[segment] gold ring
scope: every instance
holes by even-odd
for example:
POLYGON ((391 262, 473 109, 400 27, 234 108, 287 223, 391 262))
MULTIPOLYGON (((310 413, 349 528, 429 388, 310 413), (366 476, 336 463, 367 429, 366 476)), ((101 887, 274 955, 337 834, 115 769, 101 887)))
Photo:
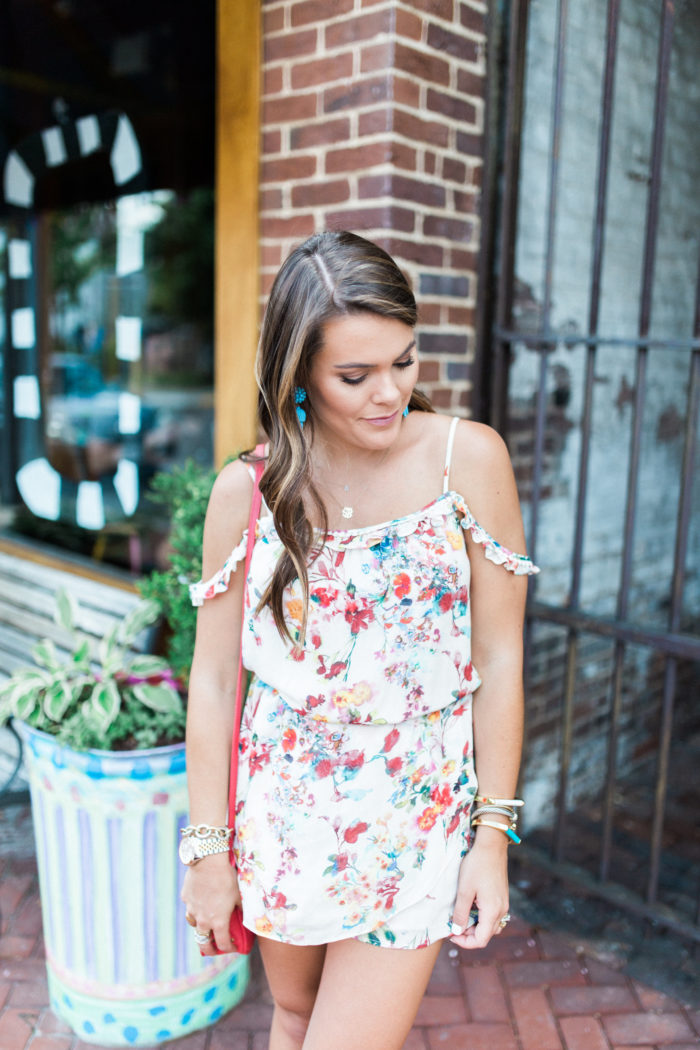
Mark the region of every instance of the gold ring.
POLYGON ((499 921, 499 928, 504 929, 509 922, 511 918, 510 913, 506 913, 499 921))
POLYGON ((196 920, 194 916, 188 911, 186 911, 185 918, 186 921, 190 926, 195 927, 196 925, 196 920))

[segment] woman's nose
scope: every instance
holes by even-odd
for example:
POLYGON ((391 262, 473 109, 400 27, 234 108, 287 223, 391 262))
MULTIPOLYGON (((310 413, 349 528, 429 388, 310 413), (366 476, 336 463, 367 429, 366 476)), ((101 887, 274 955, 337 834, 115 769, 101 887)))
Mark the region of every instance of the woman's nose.
POLYGON ((399 399, 399 392, 398 387, 393 376, 381 373, 377 375, 373 393, 373 399, 381 403, 392 404, 399 399))

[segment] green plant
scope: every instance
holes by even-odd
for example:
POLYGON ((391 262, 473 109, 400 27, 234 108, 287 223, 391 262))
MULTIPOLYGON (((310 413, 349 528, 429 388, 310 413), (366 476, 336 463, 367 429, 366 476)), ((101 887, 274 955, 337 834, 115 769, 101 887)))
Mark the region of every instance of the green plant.
POLYGON ((0 686, 0 725, 13 716, 77 749, 125 750, 151 747, 184 740, 185 710, 168 663, 160 657, 132 653, 131 647, 136 637, 159 616, 157 603, 142 600, 118 623, 112 627, 98 645, 99 664, 91 659, 89 638, 75 628, 80 606, 64 588, 58 592, 54 619, 69 635, 73 648, 64 656, 60 656, 52 639, 42 639, 31 650, 36 666, 18 670, 0 686))
POLYGON ((191 460, 187 460, 183 467, 155 474, 148 493, 151 500, 165 506, 171 525, 169 540, 171 551, 169 568, 165 571, 155 570, 137 585, 141 596, 156 602, 168 626, 168 634, 164 646, 166 659, 176 675, 183 683, 187 684, 194 645, 196 624, 196 611, 191 605, 187 584, 199 579, 201 572, 201 557, 204 521, 207 505, 216 474, 216 470, 203 468, 191 460))

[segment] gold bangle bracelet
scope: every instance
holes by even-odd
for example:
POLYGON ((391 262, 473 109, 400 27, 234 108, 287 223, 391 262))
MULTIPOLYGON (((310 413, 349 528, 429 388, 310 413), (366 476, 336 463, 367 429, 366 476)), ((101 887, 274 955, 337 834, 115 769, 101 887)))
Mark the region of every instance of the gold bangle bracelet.
POLYGON ((197 825, 189 825, 180 830, 182 837, 194 837, 202 839, 207 838, 207 839, 214 838, 227 839, 231 836, 233 829, 223 826, 213 826, 206 824, 199 824, 197 825))
POLYGON ((521 840, 511 827, 503 824, 481 819, 472 820, 472 827, 486 826, 501 831, 512 841, 517 844, 521 844, 521 840))
POLYGON ((520 799, 507 799, 482 795, 475 795, 473 800, 479 803, 485 803, 493 805, 503 805, 520 807, 524 805, 524 800, 520 799))

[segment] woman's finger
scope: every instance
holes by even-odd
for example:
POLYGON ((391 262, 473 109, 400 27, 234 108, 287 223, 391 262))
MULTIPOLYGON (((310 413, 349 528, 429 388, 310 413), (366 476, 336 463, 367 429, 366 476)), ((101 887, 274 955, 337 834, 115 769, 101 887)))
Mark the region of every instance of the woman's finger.
POLYGON ((455 933, 450 939, 458 946, 468 949, 478 949, 486 947, 493 936, 504 928, 501 924, 503 918, 507 913, 507 904, 497 909, 492 905, 481 906, 477 912, 477 922, 469 926, 459 934, 455 933))
POLYGON ((475 947, 485 947, 491 939, 500 928, 500 922, 502 915, 506 913, 507 909, 506 905, 495 907, 492 905, 488 907, 481 908, 481 919, 474 931, 474 943, 475 947))
POLYGON ((225 953, 232 952, 235 950, 230 934, 230 920, 225 923, 216 924, 212 932, 212 936, 214 943, 218 950, 225 953))
POLYGON ((213 955, 217 952, 213 934, 213 930, 202 928, 198 926, 194 932, 198 945, 201 956, 213 955))
POLYGON ((479 914, 474 902, 474 896, 467 904, 464 898, 458 900, 456 903, 451 924, 451 937, 454 938, 462 936, 479 921, 479 914))

